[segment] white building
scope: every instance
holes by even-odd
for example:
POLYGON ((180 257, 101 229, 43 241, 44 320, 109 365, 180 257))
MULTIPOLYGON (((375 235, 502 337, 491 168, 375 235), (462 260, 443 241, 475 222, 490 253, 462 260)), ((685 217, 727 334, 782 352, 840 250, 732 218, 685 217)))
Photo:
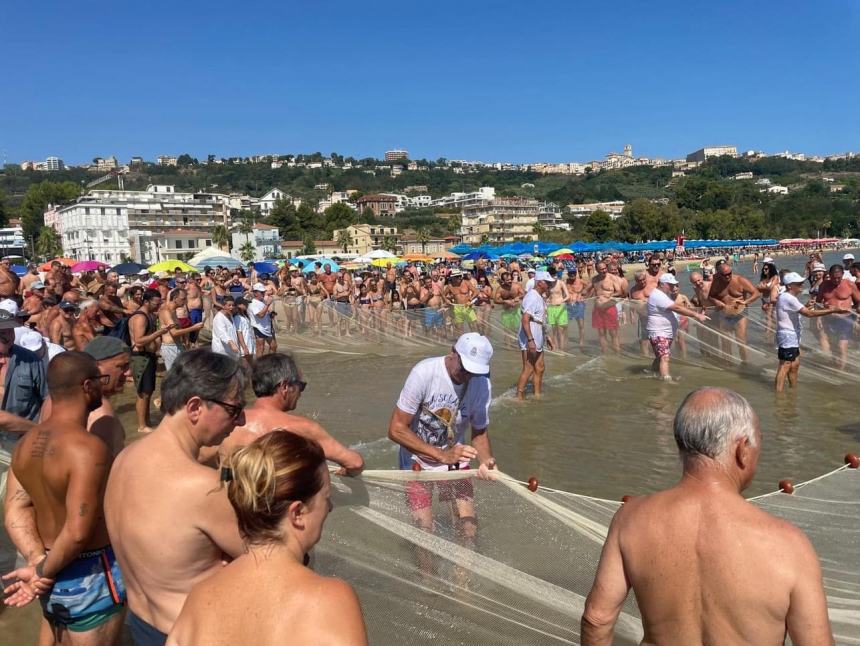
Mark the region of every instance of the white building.
POLYGON ((156 161, 157 165, 162 166, 177 166, 177 156, 160 155, 156 157, 156 161))
POLYGON ((0 257, 13 256, 24 256, 26 248, 26 242, 23 235, 23 228, 19 225, 0 228, 0 257))
POLYGON ((325 198, 320 201, 317 207, 317 212, 321 213, 334 204, 344 203, 351 208, 355 209, 356 207, 349 201, 350 195, 350 191, 336 191, 331 193, 325 198))
POLYGON ((59 171, 64 170, 65 166, 63 160, 55 156, 49 156, 45 161, 45 170, 49 172, 55 171, 59 171))
POLYGON ((718 157, 726 155, 734 157, 738 156, 737 150, 736 146, 721 145, 715 146, 705 147, 687 155, 686 157, 686 161, 691 162, 703 162, 712 157, 718 157))
POLYGON ((172 259, 188 253, 192 255, 201 249, 210 246, 212 229, 217 225, 231 226, 229 200, 227 195, 205 193, 179 193, 170 185, 151 185, 144 191, 108 190, 92 190, 72 204, 46 212, 46 222, 52 222, 60 235, 65 256, 78 260, 95 259, 111 264, 117 263, 130 256, 135 261, 147 265, 166 259, 172 259))
POLYGON ((577 204, 568 204, 566 207, 570 214, 575 217, 586 217, 598 210, 608 213, 613 219, 621 216, 625 204, 624 201, 618 200, 614 201, 577 204))
POLYGON ((570 224, 563 219, 560 208, 554 203, 550 202, 542 204, 538 214, 538 224, 546 230, 570 230, 570 224))
POLYGON ((545 206, 536 200, 527 198, 500 198, 482 202, 463 209, 461 213, 461 227, 460 231, 463 242, 468 244, 497 243, 511 242, 518 239, 529 241, 538 240, 534 229, 545 206))
POLYGON ((257 201, 262 218, 268 217, 271 212, 274 208, 276 201, 280 199, 286 200, 290 204, 297 208, 301 204, 301 200, 295 199, 280 188, 275 187, 271 189, 257 201))
POLYGON ((774 184, 769 186, 765 189, 763 189, 759 192, 766 192, 770 194, 775 194, 786 195, 789 191, 788 187, 783 186, 774 184))
POLYGON ((430 206, 434 208, 457 208, 462 209, 480 205, 488 201, 495 199, 495 187, 482 187, 477 191, 468 193, 458 192, 453 193, 447 196, 431 200, 430 206))
POLYGON ((245 234, 240 232, 234 228, 231 235, 232 241, 233 255, 238 258, 241 258, 240 252, 241 248, 247 243, 251 243, 255 249, 255 254, 254 261, 261 261, 267 258, 272 258, 277 256, 280 252, 280 240, 279 231, 277 227, 261 223, 254 223, 252 234, 245 234))

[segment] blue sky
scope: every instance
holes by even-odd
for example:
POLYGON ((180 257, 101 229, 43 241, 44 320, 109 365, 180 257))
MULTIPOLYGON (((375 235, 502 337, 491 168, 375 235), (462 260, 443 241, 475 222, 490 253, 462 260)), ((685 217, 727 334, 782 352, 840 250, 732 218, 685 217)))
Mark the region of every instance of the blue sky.
POLYGON ((198 157, 322 151, 357 156, 381 156, 386 148, 405 147, 412 157, 522 161, 590 160, 631 142, 638 155, 677 157, 707 144, 725 143, 773 152, 788 149, 820 154, 860 149, 860 2, 841 0, 809 2, 476 2, 220 2, 4 2, 0 8, 0 53, 4 62, 0 98, 0 148, 10 162, 56 154, 73 164, 112 154, 126 162, 130 156, 189 153, 198 157))

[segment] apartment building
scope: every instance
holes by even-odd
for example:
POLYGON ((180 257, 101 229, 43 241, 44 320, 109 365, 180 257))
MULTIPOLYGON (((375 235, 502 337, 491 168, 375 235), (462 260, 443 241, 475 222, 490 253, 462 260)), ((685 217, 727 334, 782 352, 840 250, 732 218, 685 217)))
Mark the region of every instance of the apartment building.
POLYGON ((738 155, 736 146, 721 145, 719 146, 715 146, 705 147, 687 155, 685 160, 688 162, 703 162, 710 158, 728 155, 736 158, 738 155))
POLYGON ((168 155, 160 155, 156 157, 156 161, 157 165, 162 166, 177 166, 177 157, 168 155))
POLYGON ((619 200, 613 201, 576 204, 569 204, 565 207, 573 217, 586 217, 598 210, 608 213, 613 219, 621 216, 626 202, 619 200))
POLYGON ((231 236, 234 255, 239 255, 239 251, 246 243, 250 243, 254 246, 255 252, 255 261, 261 261, 268 258, 276 257, 280 248, 280 239, 278 227, 262 223, 255 223, 253 226, 253 231, 249 234, 242 233, 234 229, 231 236))
POLYGON ((137 262, 148 265, 187 252, 188 245, 195 254, 211 236, 212 228, 217 225, 231 226, 229 200, 226 195, 206 193, 179 193, 170 185, 150 185, 143 191, 109 190, 92 190, 68 206, 48 210, 45 215, 59 233, 66 256, 76 259, 95 259, 111 264, 120 262, 129 255, 137 262))
MULTIPOLYGON (((347 246, 345 253, 356 254, 360 256, 381 248, 387 239, 399 247, 400 236, 396 227, 379 225, 361 224, 355 224, 343 229, 333 230, 332 240, 338 242, 341 238, 341 233, 345 231, 349 236, 350 242, 347 246)), ((338 244, 338 251, 344 252, 343 245, 338 244)))
POLYGON ((458 236, 448 236, 441 238, 430 238, 422 242, 418 240, 418 235, 414 232, 403 233, 403 235, 400 240, 400 249, 403 255, 412 254, 424 254, 430 256, 435 256, 458 244, 460 240, 458 236))
POLYGON ((356 201, 360 212, 366 208, 370 208, 376 217, 393 217, 398 210, 398 196, 390 194, 373 194, 363 196, 356 201))
POLYGON ((434 208, 442 208, 465 209, 480 205, 495 198, 495 187, 480 187, 478 191, 466 193, 462 192, 456 192, 446 196, 432 200, 429 205, 434 208))
POLYGON ((271 189, 256 202, 256 204, 263 218, 267 217, 274 208, 276 201, 283 200, 297 208, 301 204, 301 200, 295 199, 280 188, 275 187, 271 189))
POLYGON ((386 161, 393 161, 404 160, 408 159, 409 155, 407 150, 397 149, 386 151, 384 157, 386 161))
POLYGON ((518 240, 535 241, 538 237, 533 230, 539 219, 539 215, 546 206, 533 198, 498 198, 465 208, 461 211, 461 236, 464 243, 471 244, 512 242, 518 240))

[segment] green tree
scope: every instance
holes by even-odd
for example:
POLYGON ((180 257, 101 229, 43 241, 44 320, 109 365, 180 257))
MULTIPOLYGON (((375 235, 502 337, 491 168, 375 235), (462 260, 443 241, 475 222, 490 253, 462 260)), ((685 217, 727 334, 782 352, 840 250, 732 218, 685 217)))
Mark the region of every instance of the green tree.
POLYGON ((250 211, 241 211, 239 214, 239 220, 237 229, 239 233, 245 236, 245 241, 249 243, 254 231, 254 214, 250 211))
POLYGON ((275 202, 272 209, 269 213, 266 223, 277 227, 282 238, 285 239, 293 239, 298 236, 297 230, 298 224, 296 210, 292 203, 283 198, 279 198, 275 202))
POLYGON ((420 227, 416 232, 416 240, 421 246, 422 254, 426 255, 426 246, 430 239, 429 233, 426 227, 420 227))
POLYGON ((67 181, 60 183, 44 181, 29 186, 19 208, 24 236, 25 239, 34 238, 39 235, 41 229, 44 225, 44 212, 49 204, 58 205, 70 203, 80 195, 80 188, 75 182, 67 181))
POLYGON ((397 249, 397 245, 396 238, 389 235, 383 236, 381 247, 385 250, 394 253, 397 249))
POLYGON ((542 240, 545 233, 546 233, 546 229, 543 224, 539 222, 534 224, 532 228, 532 232, 538 237, 538 240, 542 240))
POLYGON ((230 251, 230 236, 229 231, 225 225, 216 225, 212 231, 212 241, 215 246, 222 250, 230 251))
POLYGON ((326 230, 331 231, 344 228, 356 222, 357 218, 356 212, 350 207, 343 203, 337 203, 330 206, 324 210, 323 214, 326 230))
POLYGON ((4 190, 0 187, 0 226, 6 226, 8 222, 8 215, 6 209, 6 194, 4 190))
POLYGON ((347 249, 353 242, 352 237, 350 233, 347 229, 343 229, 338 232, 336 242, 341 247, 343 252, 347 254, 347 249))
POLYGON ((369 207, 365 207, 360 213, 358 221, 365 224, 376 224, 377 220, 376 216, 373 210, 369 207))
POLYGON ((52 227, 42 226, 36 239, 35 247, 36 253, 40 258, 46 260, 58 257, 62 255, 62 245, 59 236, 52 227))
POLYGON ((185 167, 198 164, 198 160, 186 153, 180 155, 177 159, 177 165, 180 166, 185 167))
POLYGON ((256 247, 252 242, 248 241, 241 246, 239 250, 240 257, 245 263, 253 261, 256 257, 256 247))
POLYGON ((303 239, 303 247, 302 254, 306 255, 316 254, 316 249, 314 239, 312 235, 306 234, 303 239))
POLYGON ((607 212, 598 209, 588 216, 586 222, 586 230, 591 239, 597 241, 607 241, 615 238, 617 234, 617 227, 611 217, 607 212))

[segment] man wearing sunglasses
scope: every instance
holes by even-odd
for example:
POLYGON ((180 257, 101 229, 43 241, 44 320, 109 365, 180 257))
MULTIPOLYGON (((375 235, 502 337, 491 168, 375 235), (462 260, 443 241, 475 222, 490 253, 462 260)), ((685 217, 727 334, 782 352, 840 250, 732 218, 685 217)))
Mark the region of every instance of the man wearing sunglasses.
POLYGON ((345 446, 331 435, 316 421, 293 413, 303 392, 307 385, 293 358, 287 354, 275 352, 262 356, 254 363, 252 384, 256 399, 253 405, 245 410, 245 424, 237 427, 217 449, 222 463, 235 450, 276 429, 285 429, 316 441, 322 447, 327 459, 340 465, 342 475, 357 475, 364 469, 364 460, 359 453, 345 446))
POLYGON ((135 644, 163 643, 193 586, 221 568, 224 555, 233 559, 245 551, 234 512, 220 483, 219 472, 198 462, 201 448, 216 446, 238 425, 244 425, 244 406, 245 374, 241 364, 234 358, 201 348, 181 353, 162 383, 161 398, 162 421, 152 433, 131 444, 118 455, 107 484, 104 507, 108 530, 128 587, 129 627, 135 644))
MULTIPOLYGON (((467 333, 460 336, 448 355, 425 359, 414 366, 401 391, 389 424, 388 437, 400 446, 399 469, 422 471, 439 471, 468 470, 472 459, 477 459, 479 466, 476 476, 482 479, 492 479, 491 471, 496 465, 488 438, 489 406, 491 400, 490 365, 493 349, 488 339, 477 333, 467 333), (470 426, 472 445, 466 444, 466 431, 470 426)), ((473 543, 478 533, 471 477, 435 482, 417 479, 408 484, 407 499, 415 524, 428 532, 432 532, 434 523, 432 508, 433 490, 438 487, 439 500, 455 504, 458 536, 466 545, 473 543)))

